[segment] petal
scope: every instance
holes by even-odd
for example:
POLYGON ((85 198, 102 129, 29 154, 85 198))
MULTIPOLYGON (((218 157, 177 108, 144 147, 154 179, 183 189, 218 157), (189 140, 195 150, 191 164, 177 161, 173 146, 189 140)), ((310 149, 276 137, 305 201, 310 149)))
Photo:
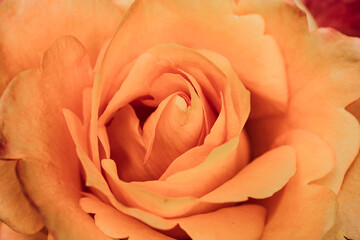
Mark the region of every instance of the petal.
POLYGON ((138 119, 134 110, 130 105, 126 105, 117 112, 111 123, 107 128, 107 133, 108 131, 111 147, 111 155, 112 159, 116 159, 117 163, 122 166, 118 170, 119 178, 125 181, 140 180, 138 181, 151 179, 151 177, 145 169, 143 164, 143 160, 145 156, 145 149, 142 137, 140 133, 139 119, 138 119))
POLYGON ((33 234, 29 234, 29 235, 19 233, 14 231, 4 223, 0 223, 0 239, 9 240, 47 240, 47 234, 46 234, 42 232, 38 232, 33 234))
MULTIPOLYGON (((153 170, 150 172, 157 172, 155 179, 157 179, 161 176, 171 163, 175 159, 187 151, 198 145, 198 143, 203 141, 204 137, 203 135, 204 113, 202 105, 193 88, 189 86, 191 94, 191 102, 189 106, 187 106, 187 100, 184 99, 181 93, 172 97, 171 98, 161 113, 152 131, 151 142, 144 141, 148 146, 144 161, 145 168, 153 170)), ((144 126, 144 138, 147 134, 147 124, 156 114, 161 108, 162 102, 155 112, 149 117, 144 126)))
POLYGON ((81 210, 78 204, 80 192, 80 178, 78 162, 73 143, 61 111, 62 107, 66 107, 81 113, 81 98, 82 92, 88 81, 91 66, 84 49, 78 41, 71 37, 66 37, 57 41, 53 47, 49 49, 43 58, 41 69, 30 70, 21 74, 11 82, 1 99, 0 108, 1 133, 6 141, 1 157, 16 157, 21 159, 18 164, 17 173, 27 195, 38 209, 45 224, 56 239, 107 239, 94 225, 89 216, 81 210))
POLYGON ((116 5, 122 9, 123 9, 127 10, 131 5, 134 1, 135 0, 112 0, 112 2, 116 4, 116 5))
POLYGON ((266 211, 263 207, 256 205, 240 205, 240 206, 225 208, 210 213, 202 214, 180 219, 177 219, 180 225, 189 235, 192 239, 201 240, 227 240, 246 239, 253 240, 258 239, 261 237, 264 225, 266 215, 266 211))
POLYGON ((360 218, 360 210, 359 206, 360 192, 360 159, 359 154, 356 160, 355 160, 350 168, 346 174, 344 182, 337 196, 338 204, 338 212, 335 225, 329 233, 325 235, 324 240, 344 239, 344 236, 350 239, 356 239, 360 237, 360 230, 359 226, 360 218))
MULTIPOLYGON (((229 95, 231 96, 232 101, 234 109, 238 117, 239 127, 241 129, 247 120, 250 112, 250 93, 245 87, 237 75, 228 59, 227 59, 219 54, 208 50, 198 50, 198 52, 202 54, 212 62, 226 75, 227 81, 230 87, 229 95)), ((231 112, 233 111, 228 111, 231 112)))
MULTIPOLYGON (((80 0, 70 1, 48 1, 44 0, 32 2, 20 0, 14 1, 3 1, 0 6, 0 33, 1 37, 0 44, 2 50, 0 57, 2 59, 0 68, 4 73, 4 81, 8 82, 17 74, 22 71, 39 66, 42 55, 53 43, 57 38, 67 35, 72 35, 79 39, 89 51, 92 64, 94 64, 101 47, 106 40, 111 37, 117 25, 120 21, 123 12, 117 8, 109 1, 101 1, 93 0, 84 2, 80 0)), ((0 96, 3 91, 3 81, 1 78, 0 91, 0 96)))
MULTIPOLYGON (((155 228, 164 230, 168 230, 173 228, 177 225, 173 221, 169 221, 164 219, 160 217, 144 211, 134 208, 130 208, 124 205, 117 200, 111 191, 107 183, 101 173, 96 167, 89 157, 84 151, 80 144, 79 137, 76 130, 81 128, 73 124, 68 125, 69 128, 76 146, 76 151, 85 173, 85 186, 89 187, 92 192, 93 192, 105 202, 111 204, 118 210, 124 214, 137 219, 155 228)), ((68 123, 76 123, 81 124, 79 120, 72 120, 68 123)), ((73 116, 71 117, 78 118, 74 115, 66 114, 67 118, 73 116)))
MULTIPOLYGON (((280 47, 287 67, 286 67, 289 77, 288 81, 292 84, 292 88, 296 88, 295 84, 301 85, 308 79, 300 79, 297 81, 304 80, 301 82, 297 82, 293 81, 293 75, 300 73, 292 70, 293 67, 297 71, 295 63, 297 62, 296 53, 302 53, 301 48, 305 37, 309 31, 305 12, 298 8, 292 1, 280 0, 260 0, 244 1, 234 0, 238 3, 234 7, 233 11, 238 15, 259 14, 264 18, 266 24, 265 27, 265 32, 275 38, 276 41, 280 47), (290 68, 290 72, 288 72, 290 68)), ((291 97, 292 91, 289 93, 291 97)))
POLYGON ((269 213, 263 237, 264 240, 281 239, 312 239, 316 240, 321 238, 333 225, 335 220, 337 207, 336 196, 331 190, 326 187, 317 185, 310 182, 324 176, 329 173, 334 165, 334 154, 330 146, 315 135, 302 130, 297 130, 288 133, 278 139, 277 145, 287 144, 293 146, 296 152, 297 160, 297 170, 294 176, 285 187, 285 188, 271 198, 265 201, 269 213))
MULTIPOLYGON (((337 196, 338 202, 338 214, 335 225, 332 229, 324 238, 324 240, 340 239, 344 239, 344 236, 350 239, 356 239, 360 237, 360 229, 358 226, 360 219, 359 220, 360 212, 358 207, 359 203, 360 193, 359 191, 360 187, 359 185, 360 181, 359 177, 360 175, 360 159, 359 154, 345 175, 345 179, 339 192, 337 196)), ((347 107, 347 110, 353 114, 359 121, 360 117, 360 99, 359 99, 347 107)))
POLYGON ((118 239, 119 238, 125 238, 129 237, 130 239, 137 240, 149 239, 150 240, 168 240, 173 239, 154 230, 142 223, 122 213, 108 205, 94 198, 85 197, 80 200, 80 204, 85 211, 91 213, 95 213, 95 223, 107 236, 118 239))
POLYGON ((269 36, 263 35, 264 23, 262 18, 257 15, 252 15, 240 17, 235 17, 232 12, 230 1, 199 1, 195 4, 191 1, 137 1, 132 6, 127 16, 122 23, 110 44, 104 59, 103 65, 96 80, 97 95, 103 92, 108 93, 107 89, 111 87, 111 83, 125 65, 140 54, 153 46, 163 43, 175 43, 192 48, 208 49, 220 53, 229 59, 239 76, 243 77, 242 81, 246 87, 256 92, 260 96, 277 105, 285 106, 287 99, 287 87, 285 69, 280 51, 273 38, 269 36), (146 35, 147 40, 143 41, 146 35))
POLYGON ((106 174, 107 179, 111 188, 118 199, 122 199, 130 206, 135 207, 165 218, 181 217, 203 212, 212 211, 223 206, 225 204, 214 204, 198 201, 198 199, 191 197, 168 198, 151 192, 147 190, 122 181, 118 178, 117 173, 116 165, 114 161, 109 159, 104 159, 102 162, 102 166, 106 174))
POLYGON ((202 201, 211 202, 235 202, 246 201, 249 197, 258 199, 259 198, 265 198, 269 197, 282 188, 294 174, 296 169, 295 167, 296 159, 293 148, 289 146, 283 146, 273 149, 256 159, 255 159, 231 179, 222 185, 220 187, 205 195, 201 199, 202 201))
MULTIPOLYGON (((289 129, 302 128, 317 134, 326 141, 334 148, 336 155, 336 166, 331 174, 324 179, 318 182, 329 187, 335 191, 339 191, 345 173, 358 152, 360 141, 360 132, 359 125, 352 115, 344 110, 347 105, 359 98, 360 86, 359 76, 360 48, 360 39, 346 37, 334 30, 321 28, 308 34, 305 14, 295 6, 285 1, 261 1, 252 1, 247 5, 243 5, 241 0, 236 11, 243 14, 254 13, 262 14, 267 22, 266 31, 275 37, 283 51, 288 70, 290 93, 290 100, 287 114, 277 119, 273 118, 261 119, 251 127, 263 136, 266 131, 265 140, 260 140, 260 136, 256 138, 265 144, 271 144, 274 139, 289 129)), ((250 138, 254 137, 252 132, 249 128, 250 138)))
MULTIPOLYGON (((249 165, 243 169, 232 179, 210 193, 199 199, 195 198, 187 197, 170 198, 155 194, 147 190, 122 181, 117 176, 116 163, 112 160, 102 160, 102 165, 113 192, 117 193, 118 198, 124 199, 130 206, 134 206, 167 218, 171 218, 199 213, 220 208, 222 205, 217 203, 224 203, 246 201, 248 197, 257 198, 265 198, 272 195, 286 184, 295 171, 295 157, 293 149, 288 146, 280 147, 265 155, 255 160, 249 165)), ((177 186, 181 188, 187 187, 186 186, 177 186)))
POLYGON ((143 188, 163 196, 172 197, 179 197, 188 196, 199 197, 218 187, 233 177, 247 162, 246 156, 244 159, 243 147, 247 142, 246 135, 242 134, 238 137, 236 137, 225 143, 215 148, 206 146, 204 147, 195 148, 189 151, 189 155, 184 154, 184 156, 196 157, 192 159, 198 160, 195 158, 200 156, 203 160, 199 164, 192 168, 177 172, 164 180, 160 181, 131 182, 136 186, 143 188))
POLYGON ((331 174, 324 179, 318 182, 331 188, 333 191, 338 192, 345 174, 351 163, 357 154, 360 144, 360 129, 359 124, 353 116, 343 109, 343 108, 360 97, 360 79, 358 74, 360 70, 360 51, 355 50, 360 47, 360 40, 352 39, 348 39, 338 33, 323 29, 314 32, 313 39, 309 41, 308 46, 316 55, 311 56, 307 56, 311 59, 316 56, 325 56, 316 60, 313 69, 306 69, 302 76, 314 79, 301 89, 298 92, 293 98, 289 112, 290 117, 290 121, 293 125, 307 129, 319 135, 334 148, 336 156, 336 166, 331 174), (311 106, 305 107, 306 102, 312 102, 311 106), (315 69, 318 69, 318 74, 314 74, 315 69), (325 49, 321 46, 330 46, 325 49), (317 52, 313 50, 316 45, 317 52), (349 48, 354 50, 349 51, 349 48))
POLYGON ((43 226, 41 219, 38 212, 24 194, 22 188, 18 179, 16 175, 16 161, 0 161, 0 195, 2 196, 0 202, 0 217, 1 221, 5 223, 14 230, 21 233, 29 234, 33 234, 39 231, 43 226))

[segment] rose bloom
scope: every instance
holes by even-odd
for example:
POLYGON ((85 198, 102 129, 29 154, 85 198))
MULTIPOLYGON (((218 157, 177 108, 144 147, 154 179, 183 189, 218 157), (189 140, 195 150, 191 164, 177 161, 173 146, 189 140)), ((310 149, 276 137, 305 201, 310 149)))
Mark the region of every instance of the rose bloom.
POLYGON ((303 240, 359 238, 359 185, 359 161, 354 161, 359 151, 360 137, 359 119, 360 75, 360 40, 354 37, 349 37, 331 28, 318 28, 298 3, 283 0, 137 0, 128 8, 131 2, 99 0, 47 1, 4 0, 0 4, 0 93, 0 177, 0 239, 55 239, 60 240, 87 239, 192 239, 196 240, 263 239, 296 239, 303 240))

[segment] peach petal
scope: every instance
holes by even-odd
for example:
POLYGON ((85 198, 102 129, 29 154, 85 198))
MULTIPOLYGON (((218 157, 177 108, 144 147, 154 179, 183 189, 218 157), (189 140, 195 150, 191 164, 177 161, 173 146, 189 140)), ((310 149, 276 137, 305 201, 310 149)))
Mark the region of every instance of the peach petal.
MULTIPOLYGON (((359 207, 358 209, 360 194, 359 190, 360 188, 359 184, 360 180, 359 178, 360 174, 359 172, 360 166, 360 158, 358 153, 357 157, 354 161, 351 166, 346 173, 345 178, 340 191, 337 196, 338 204, 338 214, 336 219, 335 226, 325 235, 324 240, 329 240, 346 237, 350 239, 355 239, 360 237, 360 233, 358 225, 360 221, 359 216, 360 216, 359 207)), ((347 107, 347 110, 356 117, 359 122, 360 118, 360 99, 359 99, 347 107)))
POLYGON ((274 149, 254 160, 231 179, 220 186, 220 187, 205 195, 201 199, 202 201, 211 202, 235 202, 246 201, 248 197, 255 198, 268 198, 283 187, 295 173, 296 167, 295 168, 296 158, 295 153, 293 148, 289 146, 283 146, 274 149))
POLYGON ((349 239, 356 239, 360 237, 360 230, 359 226, 360 220, 360 210, 359 206, 360 192, 360 159, 359 154, 357 158, 353 163, 347 173, 343 184, 337 196, 338 206, 338 212, 335 224, 335 226, 325 235, 324 240, 343 239, 346 237, 349 239))
POLYGON ((145 154, 145 149, 142 137, 140 133, 139 119, 137 117, 134 110, 130 105, 126 105, 117 112, 111 123, 107 128, 111 145, 113 146, 111 149, 111 155, 113 159, 116 159, 117 163, 122 167, 118 169, 118 173, 121 179, 125 181, 140 180, 149 180, 151 177, 144 168, 143 161, 145 154))
POLYGON ((0 239, 9 240, 47 240, 47 236, 45 233, 41 232, 37 232, 33 234, 23 234, 16 232, 9 227, 5 224, 4 223, 0 223, 0 239))
MULTIPOLYGON (((2 59, 0 67, 4 75, 4 81, 7 83, 16 75, 22 71, 32 68, 38 67, 43 53, 47 49, 52 45, 55 40, 62 36, 71 35, 79 39, 83 43, 89 52, 92 64, 94 64, 98 54, 105 40, 111 37, 124 12, 115 7, 110 1, 97 1, 93 0, 89 1, 48 1, 44 0, 32 2, 20 0, 14 1, 3 1, 0 6, 1 39, 0 44, 2 51, 0 57, 2 59), (72 18, 72 22, 67 20, 72 18)), ((4 89, 0 88, 0 96, 4 89)))
MULTIPOLYGON (((206 187, 208 187, 219 184, 218 180, 224 178, 222 177, 232 176, 241 169, 244 165, 244 159, 239 158, 240 153, 238 152, 241 139, 244 138, 236 137, 224 144, 212 150, 206 160, 195 167, 186 171, 179 172, 167 178, 166 181, 173 183, 180 183, 184 184, 192 182, 197 182, 200 187, 201 192, 197 192, 197 196, 203 194, 206 187), (198 179, 199 176, 202 179, 198 179), (199 181, 194 181, 196 179, 199 181)), ((194 185, 190 188, 197 188, 194 185)))
MULTIPOLYGON (((0 220, 5 223, 14 230, 21 233, 28 234, 34 234, 40 230, 43 226, 41 219, 39 214, 32 204, 27 198, 24 194, 22 188, 18 179, 16 175, 16 161, 0 161, 0 195, 2 196, 0 202, 0 220)), ((1 239, 8 239, 6 238, 0 238, 1 239)))
POLYGON ((129 74, 117 92, 112 98, 99 120, 100 125, 104 124, 115 110, 120 108, 126 103, 141 96, 148 94, 153 87, 152 85, 162 74, 167 72, 172 73, 176 73, 180 69, 190 74, 198 81, 200 81, 199 84, 203 89, 208 100, 212 101, 215 108, 220 110, 220 98, 219 93, 226 85, 226 79, 223 73, 213 64, 200 54, 189 48, 182 47, 175 44, 160 44, 150 49, 146 52, 139 56, 129 74), (147 81, 143 81, 145 76, 146 76, 147 81))
POLYGON ((186 218, 176 219, 179 223, 180 227, 186 231, 192 239, 201 240, 227 240, 246 239, 253 240, 258 239, 261 237, 264 225, 266 214, 266 210, 262 207, 258 205, 240 205, 240 206, 225 208, 213 212, 191 216, 186 218))
POLYGON ((110 148, 110 144, 108 134, 105 126, 102 126, 98 128, 98 137, 101 144, 102 148, 104 151, 105 156, 102 157, 104 158, 110 158, 110 153, 111 149, 110 148))
MULTIPOLYGON (((211 129, 209 134, 205 137, 204 145, 215 146, 217 146, 225 142, 226 142, 227 138, 228 132, 226 129, 227 125, 226 110, 225 105, 226 105, 223 94, 221 92, 220 98, 221 96, 221 109, 216 120, 215 121, 211 129)), ((190 166, 193 164, 189 165, 190 166)))
POLYGON ((133 67, 118 90, 112 98, 106 107, 99 119, 99 125, 104 125, 112 116, 117 109, 119 109, 130 102, 140 97, 148 95, 152 87, 152 83, 158 79, 162 74, 167 72, 171 72, 169 64, 164 61, 158 59, 148 53, 144 53, 137 59, 133 67), (145 77, 148 81, 143 81, 145 77))
POLYGON ((304 77, 308 74, 312 75, 314 80, 310 82, 297 93, 293 101, 293 107, 290 107, 290 121, 298 126, 312 131, 320 136, 329 143, 334 148, 336 156, 336 166, 331 174, 319 182, 320 183, 329 187, 335 192, 339 191, 342 181, 347 170, 357 154, 360 144, 360 129, 359 124, 353 116, 344 110, 347 105, 359 98, 360 84, 358 72, 360 71, 359 64, 354 64, 354 61, 360 61, 360 51, 355 50, 360 46, 360 40, 356 39, 347 39, 339 33, 334 32, 328 29, 320 29, 313 33, 313 38, 308 43, 308 48, 312 49, 317 45, 319 50, 316 55, 324 54, 325 62, 321 59, 317 59, 316 64, 312 70, 308 69, 304 77), (314 103, 305 111, 304 101, 314 103), (317 74, 313 76, 313 69, 324 69, 317 74), (295 119, 301 115, 301 120, 295 119), (331 84, 328 83, 328 79, 331 79, 331 84), (349 52, 349 47, 354 50, 349 52), (330 46, 324 49, 323 46, 330 46), (312 99, 317 99, 317 101, 312 101, 312 99))
MULTIPOLYGON (((172 175, 178 172, 187 170, 192 168, 198 165, 205 160, 213 148, 210 144, 205 146, 198 146, 191 149, 180 156, 173 161, 159 179, 161 181, 165 180, 172 175)), ((157 184, 156 181, 149 181, 144 183, 138 182, 133 182, 135 183, 133 184, 146 186, 147 188, 157 184)), ((164 191, 170 191, 170 189, 168 189, 164 191)), ((175 196, 173 195, 171 194, 171 196, 175 196)))
POLYGON ((131 206, 136 207, 155 214, 162 217, 171 218, 190 215, 196 213, 213 210, 222 206, 219 204, 210 204, 203 202, 198 202, 194 197, 188 197, 170 198, 155 194, 151 192, 120 180, 117 175, 117 170, 115 162, 110 159, 104 159, 102 162, 102 166, 105 172, 111 188, 118 198, 120 198, 127 202, 131 206))
POLYGON ((269 212, 268 220, 264 232, 263 239, 285 239, 289 238, 294 239, 320 239, 333 226, 336 216, 337 205, 336 200, 336 196, 331 190, 326 187, 310 183, 312 181, 329 173, 332 169, 334 162, 334 154, 330 146, 314 134, 301 130, 296 130, 288 133, 277 140, 277 145, 288 144, 293 146, 296 151, 297 159, 297 169, 296 173, 283 190, 278 193, 273 197, 266 201, 266 205, 269 212), (296 221, 291 221, 291 219, 296 219, 296 221))
POLYGON ((265 28, 265 32, 273 37, 281 48, 289 76, 288 80, 291 85, 289 96, 307 81, 307 78, 299 79, 295 82, 293 78, 300 73, 295 63, 299 62, 295 53, 301 53, 299 49, 303 47, 304 42, 304 38, 309 32, 306 13, 296 6, 292 1, 280 0, 258 0, 246 1, 234 0, 235 4, 233 9, 234 13, 238 15, 259 14, 264 18, 266 24, 265 28))
POLYGON ((91 101, 91 96, 92 88, 85 88, 83 91, 82 96, 83 96, 82 100, 83 116, 83 124, 87 129, 89 126, 91 114, 91 105, 90 107, 91 101))
POLYGON ((214 148, 198 148, 192 152, 193 156, 201 157, 205 156, 205 160, 193 168, 178 172, 168 177, 166 180, 160 181, 132 182, 135 186, 142 187, 160 195, 171 197, 188 196, 199 197, 218 187, 220 185, 230 179, 247 163, 247 159, 244 159, 243 145, 247 143, 246 135, 242 134, 240 136, 232 139, 224 144, 214 148))
POLYGON ((82 89, 86 87, 88 75, 91 71, 91 66, 84 49, 78 41, 71 37, 64 37, 56 42, 54 46, 47 51, 43 58, 41 69, 30 70, 21 74, 11 82, 1 99, 0 110, 1 133, 7 142, 1 157, 21 156, 17 169, 18 176, 27 195, 37 208, 45 224, 57 239, 108 239, 99 231, 93 227, 93 223, 88 215, 82 211, 78 205, 80 186, 79 168, 77 158, 73 144, 61 111, 62 107, 67 107, 73 110, 81 109, 81 101, 75 101, 77 96, 81 97, 82 89), (56 201, 59 197, 63 201, 56 201), (72 228, 75 224, 78 228, 72 228))
MULTIPOLYGON (((211 203, 225 203, 246 201, 248 197, 257 198, 265 198, 270 196, 283 187, 288 181, 295 171, 295 157, 293 149, 288 146, 278 148, 254 161, 233 178, 212 192, 199 199, 190 197, 184 197, 171 198, 155 194, 149 190, 121 181, 118 177, 116 163, 112 160, 102 160, 102 166, 105 171, 109 183, 113 191, 118 194, 117 196, 127 202, 132 206, 135 206, 164 217, 170 218, 189 215, 211 210, 217 209, 223 205, 219 204, 208 204, 211 203), (269 179, 264 179, 263 175, 268 176, 273 176, 269 179), (238 188, 238 192, 233 190, 238 188)), ((183 188, 187 185, 181 186, 179 184, 178 188, 183 188)))
POLYGON ((160 102, 164 100, 167 96, 176 92, 181 92, 187 95, 188 96, 190 95, 189 88, 186 80, 182 74, 181 70, 179 73, 164 73, 157 79, 153 82, 151 86, 151 90, 150 94, 153 99, 147 99, 141 100, 142 103, 147 106, 156 107, 160 104, 160 102))
POLYGON ((327 175, 332 171, 335 166, 335 154, 333 150, 330 145, 325 142, 318 136, 309 132, 301 130, 294 130, 287 133, 280 137, 275 141, 275 145, 288 144, 294 147, 296 151, 297 158, 301 160, 300 167, 302 168, 297 168, 296 175, 306 184, 310 183, 327 175), (311 151, 311 155, 309 154, 311 151))
POLYGON ((194 48, 209 49, 225 56, 230 60, 239 76, 244 76, 243 81, 247 87, 271 102, 286 106, 287 96, 287 87, 284 63, 279 49, 275 41, 271 36, 263 35, 264 21, 259 15, 254 15, 235 17, 232 12, 231 1, 201 1, 196 4, 192 1, 137 1, 132 6, 111 42, 107 52, 100 72, 96 81, 96 86, 98 93, 102 92, 101 88, 104 87, 104 91, 110 87, 110 83, 124 65, 151 47, 163 43, 175 43, 194 48), (142 40, 146 36, 147 41, 142 40), (147 25, 151 22, 151 27, 147 25))
POLYGON ((130 239, 139 240, 147 239, 160 240, 168 240, 173 239, 154 230, 142 223, 126 215, 96 199, 92 198, 85 197, 80 200, 80 204, 85 211, 91 213, 95 213, 95 222, 98 227, 108 236, 114 238, 125 238, 129 237, 130 239))
POLYGON ((220 107, 220 92, 225 89, 225 86, 227 86, 226 78, 223 72, 213 63, 193 49, 174 44, 160 44, 148 50, 148 52, 158 58, 171 63, 175 68, 179 69, 192 76, 201 88, 205 96, 212 106, 214 108, 219 111, 220 107))
MULTIPOLYGON (((88 156, 81 147, 78 142, 75 142, 77 154, 83 167, 86 176, 86 180, 85 185, 89 187, 107 203, 111 204, 117 209, 123 213, 139 220, 155 228, 165 230, 171 229, 175 227, 176 223, 164 219, 160 217, 144 211, 134 208, 129 208, 117 201, 115 197, 112 193, 107 183, 101 173, 96 167, 88 156)), ((70 130, 73 134, 75 132, 70 130)), ((76 138, 74 136, 74 141, 76 138)), ((68 126, 71 127, 71 125, 68 126)))
POLYGON ((343 109, 348 105, 359 98, 360 85, 359 76, 359 63, 360 55, 359 48, 360 44, 359 39, 346 37, 335 30, 320 28, 309 34, 305 13, 287 1, 239 1, 238 6, 235 10, 238 14, 258 13, 264 16, 266 23, 266 31, 274 37, 282 48, 288 68, 290 99, 290 106, 286 116, 279 116, 279 119, 265 119, 259 121, 259 125, 253 126, 260 132, 267 132, 268 144, 271 144, 272 140, 290 128, 302 128, 318 134, 334 148, 336 155, 336 166, 330 175, 317 183, 325 185, 338 192, 346 171, 358 152, 360 141, 359 125, 353 117, 343 109), (275 125, 280 126, 275 133, 271 128, 275 125))
POLYGON ((280 194, 275 196, 273 205, 270 205, 274 209, 269 209, 269 217, 263 235, 262 240, 283 239, 290 239, 299 240, 303 239, 316 240, 321 238, 333 225, 335 220, 337 204, 336 203, 336 195, 330 190, 324 187, 315 185, 307 186, 298 186, 293 180, 285 187, 283 195, 280 194))
POLYGON ((215 113, 216 111, 210 106, 209 99, 206 98, 200 85, 194 77, 189 74, 185 72, 180 70, 186 77, 191 84, 195 90, 203 106, 205 115, 204 114, 205 122, 205 127, 206 133, 207 135, 210 131, 210 129, 213 125, 217 118, 217 114, 215 113))
POLYGON ((133 5, 134 0, 112 0, 113 4, 114 3, 121 9, 127 10, 131 5, 132 3, 133 5))
POLYGON ((239 126, 240 130, 244 125, 249 115, 250 111, 250 93, 245 87, 230 64, 229 60, 217 53, 207 50, 198 50, 198 52, 202 54, 212 62, 226 75, 227 81, 230 86, 230 90, 228 94, 231 96, 232 102, 234 106, 234 109, 238 117, 239 126))
MULTIPOLYGON (((153 129, 151 144, 151 148, 148 147, 147 153, 144 160, 145 168, 155 169, 151 172, 157 171, 156 180, 160 177, 168 167, 172 161, 187 151, 196 146, 198 143, 203 141, 203 137, 204 113, 202 105, 193 88, 189 86, 191 94, 191 101, 188 106, 182 95, 176 95, 172 97, 161 113, 153 129), (179 99, 181 102, 184 106, 179 106, 179 99)), ((153 120, 152 116, 156 116, 157 111, 161 109, 161 103, 157 110, 149 117, 144 126, 144 138, 148 130, 147 125, 148 121, 153 120)))

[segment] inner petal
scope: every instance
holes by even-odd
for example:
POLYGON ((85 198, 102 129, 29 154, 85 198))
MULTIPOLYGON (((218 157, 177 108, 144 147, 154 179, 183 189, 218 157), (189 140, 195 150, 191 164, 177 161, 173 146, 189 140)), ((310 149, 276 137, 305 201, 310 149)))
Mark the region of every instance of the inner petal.
POLYGON ((144 142, 147 148, 147 152, 145 156, 144 163, 146 169, 153 174, 155 179, 158 179, 164 172, 172 162, 176 158, 190 149, 202 142, 206 134, 204 127, 204 110, 200 100, 190 85, 189 87, 191 94, 191 102, 187 103, 189 100, 187 96, 182 94, 171 96, 166 104, 161 103, 156 111, 149 117, 144 126, 144 133, 143 131, 144 142))

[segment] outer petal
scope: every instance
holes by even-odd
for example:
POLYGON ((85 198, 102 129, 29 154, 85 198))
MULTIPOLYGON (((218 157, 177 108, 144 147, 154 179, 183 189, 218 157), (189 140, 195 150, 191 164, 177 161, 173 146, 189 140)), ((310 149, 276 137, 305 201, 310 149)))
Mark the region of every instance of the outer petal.
POLYGON ((15 231, 27 234, 33 234, 39 231, 43 226, 41 219, 36 209, 32 205, 26 197, 23 192, 22 188, 16 175, 16 161, 0 161, 0 220, 5 223, 9 226, 15 231))
POLYGON ((337 197, 339 207, 338 208, 338 213, 335 225, 327 235, 325 235, 324 240, 342 240, 345 236, 349 239, 360 239, 360 174, 360 156, 358 156, 345 176, 345 180, 339 193, 337 197))
POLYGON ((36 1, 19 0, 11 1, 4 0, 0 4, 0 80, 0 96, 7 84, 14 76, 20 72, 31 68, 38 67, 42 55, 45 50, 50 47, 55 40, 65 35, 72 35, 79 39, 89 51, 92 64, 94 64, 101 47, 107 39, 111 37, 117 25, 120 21, 123 11, 117 8, 111 1, 101 0, 94 0, 84 1, 80 0, 68 1, 57 0, 53 1, 42 0, 36 1))
MULTIPOLYGON (((356 239, 360 238, 360 195, 360 156, 358 155, 356 159, 352 164, 347 173, 343 184, 337 196, 339 206, 338 210, 338 214, 335 225, 331 231, 325 236, 324 240, 334 240, 332 239, 340 240, 344 239, 344 236, 350 239, 356 239)), ((359 121, 360 119, 360 98, 357 101, 348 106, 347 110, 351 112, 359 121)))
POLYGON ((151 47, 163 43, 176 43, 187 47, 208 49, 220 53, 229 59, 236 71, 243 79, 244 84, 264 98, 269 99, 272 104, 276 103, 284 107, 288 98, 284 64, 279 50, 275 42, 271 37, 263 35, 264 23, 259 15, 251 15, 237 18, 233 15, 230 1, 220 1, 216 0, 210 1, 185 1, 145 1, 139 0, 133 4, 109 46, 103 64, 96 81, 96 96, 102 93, 106 95, 111 87, 111 82, 126 64, 151 47))
POLYGON ((266 213, 265 209, 257 205, 241 205, 236 207, 224 208, 210 213, 202 214, 180 219, 177 219, 181 228, 183 228, 193 239, 200 240, 234 240, 243 239, 254 240, 259 239, 262 234, 266 213))
POLYGON ((108 205, 94 198, 83 198, 79 201, 81 205, 86 212, 93 213, 95 214, 95 222, 98 227, 108 236, 114 238, 125 238, 129 237, 129 239, 134 240, 142 240, 146 239, 151 240, 168 240, 173 239, 164 235, 142 223, 122 213, 108 205))
POLYGON ((87 132, 77 131, 82 129, 81 122, 78 117, 68 110, 64 110, 64 114, 71 134, 75 143, 76 147, 76 151, 80 160, 86 176, 85 177, 86 181, 85 186, 89 187, 93 192, 105 202, 114 206, 118 210, 123 213, 135 218, 155 228, 160 229, 166 230, 174 228, 177 224, 172 221, 166 220, 160 217, 144 211, 134 208, 130 208, 117 201, 117 200, 111 191, 106 181, 99 170, 96 167, 89 157, 85 152, 83 147, 81 143, 81 140, 86 133, 87 132))
POLYGON ((0 223, 0 239, 5 240, 47 240, 47 234, 43 233, 44 232, 39 232, 29 235, 19 233, 14 231, 5 224, 4 223, 0 223))
POLYGON ((43 58, 41 70, 35 69, 21 74, 11 82, 1 99, 0 106, 0 112, 1 132, 6 142, 3 146, 4 150, 1 154, 1 158, 16 158, 20 159, 17 170, 19 178, 27 194, 39 211, 46 225, 57 240, 70 239, 108 239, 96 228, 88 215, 82 211, 78 204, 80 185, 79 166, 73 143, 62 114, 61 107, 67 107, 81 114, 81 105, 82 91, 91 79, 91 64, 81 44, 73 38, 66 37, 57 41, 53 47, 49 49, 43 58))
POLYGON ((293 148, 289 146, 281 146, 283 147, 276 148, 255 159, 231 179, 218 188, 202 197, 200 200, 212 202, 238 202, 247 200, 248 197, 255 198, 265 198, 269 197, 277 191, 281 189, 295 173, 295 156, 293 148))
POLYGON ((336 192, 339 191, 345 173, 358 152, 360 141, 360 133, 359 124, 353 116, 344 110, 347 105, 359 98, 360 88, 360 40, 355 38, 349 38, 332 29, 320 29, 308 34, 305 14, 295 6, 285 1, 268 1, 256 0, 256 1, 240 1, 236 12, 241 13, 259 13, 263 15, 266 21, 266 32, 274 36, 282 48, 288 71, 290 92, 289 108, 286 114, 277 118, 265 118, 249 124, 253 125, 249 131, 250 138, 254 137, 252 130, 262 133, 267 132, 265 139, 259 139, 259 143, 270 146, 276 137, 292 128, 301 128, 316 133, 334 148, 336 155, 336 166, 331 174, 322 180, 321 184, 328 186, 336 192), (250 3, 243 6, 243 2, 250 3))
POLYGON ((333 167, 334 161, 334 154, 329 146, 320 139, 314 135, 298 129, 298 131, 292 131, 278 139, 277 144, 289 144, 295 148, 297 156, 297 170, 295 175, 289 182, 284 189, 268 200, 266 200, 266 204, 269 214, 262 240, 283 239, 289 239, 300 240, 304 239, 313 240, 318 240, 331 228, 334 223, 336 215, 336 195, 326 187, 313 184, 311 182, 329 173, 333 167))

